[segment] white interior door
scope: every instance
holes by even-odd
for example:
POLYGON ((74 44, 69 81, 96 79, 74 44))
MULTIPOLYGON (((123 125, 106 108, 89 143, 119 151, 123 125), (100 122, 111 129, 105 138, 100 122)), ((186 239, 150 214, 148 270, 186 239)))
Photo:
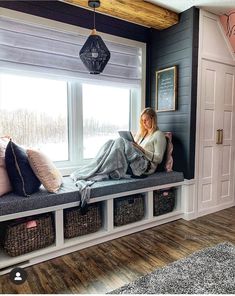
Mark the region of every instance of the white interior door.
POLYGON ((200 125, 199 172, 198 201, 198 210, 199 212, 224 202, 230 201, 233 197, 233 159, 233 123, 234 101, 234 67, 210 61, 202 60, 201 87, 201 111, 200 109, 201 119, 200 125), (221 137, 223 133, 223 141, 221 137))

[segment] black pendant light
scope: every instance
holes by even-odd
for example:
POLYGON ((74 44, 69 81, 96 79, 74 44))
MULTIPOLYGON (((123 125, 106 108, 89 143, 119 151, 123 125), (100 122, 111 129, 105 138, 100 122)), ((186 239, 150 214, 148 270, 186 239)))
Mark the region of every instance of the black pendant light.
POLYGON ((108 49, 102 39, 99 35, 97 35, 95 27, 95 9, 100 6, 100 2, 101 1, 98 0, 94 1, 88 1, 88 5, 94 9, 94 28, 92 31, 91 35, 90 35, 81 49, 79 53, 79 55, 83 63, 91 74, 100 74, 104 69, 106 65, 110 58, 110 53, 108 49))

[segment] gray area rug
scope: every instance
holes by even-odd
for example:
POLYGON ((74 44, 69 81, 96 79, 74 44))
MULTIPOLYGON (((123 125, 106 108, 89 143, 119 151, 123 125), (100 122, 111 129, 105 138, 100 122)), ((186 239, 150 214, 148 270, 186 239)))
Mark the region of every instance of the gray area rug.
POLYGON ((232 243, 225 242, 212 247, 201 250, 183 259, 181 259, 170 264, 165 267, 157 269, 153 272, 147 275, 142 277, 131 283, 115 290, 108 294, 207 294, 211 293, 216 294, 235 294, 235 247, 232 243))

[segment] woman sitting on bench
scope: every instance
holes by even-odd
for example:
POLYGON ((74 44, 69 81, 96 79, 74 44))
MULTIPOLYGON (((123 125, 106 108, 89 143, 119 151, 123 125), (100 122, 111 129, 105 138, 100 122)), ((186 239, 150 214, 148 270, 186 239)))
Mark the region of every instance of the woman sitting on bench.
POLYGON ((98 181, 111 178, 114 179, 126 178, 128 174, 139 176, 145 174, 152 174, 156 169, 158 164, 162 161, 166 147, 166 141, 164 133, 159 130, 157 126, 157 116, 155 111, 151 108, 147 108, 142 111, 140 118, 140 125, 139 130, 135 137, 135 142, 131 142, 121 137, 117 139, 107 141, 101 148, 95 158, 90 161, 87 165, 79 167, 76 171, 71 174, 71 176, 74 181, 83 180, 98 181))
POLYGON ((135 138, 135 143, 132 144, 143 152, 145 156, 149 161, 148 163, 149 165, 144 174, 151 174, 155 172, 158 164, 162 162, 163 157, 166 147, 166 139, 164 133, 159 130, 157 126, 157 115, 155 111, 151 108, 145 108, 142 112, 140 118, 140 127, 138 132, 135 138))

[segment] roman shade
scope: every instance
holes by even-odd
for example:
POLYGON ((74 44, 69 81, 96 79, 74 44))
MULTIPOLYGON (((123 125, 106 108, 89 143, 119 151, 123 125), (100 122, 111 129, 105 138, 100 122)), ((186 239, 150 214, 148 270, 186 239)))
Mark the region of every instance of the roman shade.
MULTIPOLYGON (((142 50, 141 46, 123 44, 107 40, 102 37, 111 53, 111 58, 104 71, 99 77, 94 77, 89 74, 79 58, 79 51, 86 40, 88 35, 80 34, 76 31, 63 29, 60 24, 59 28, 51 27, 42 24, 12 18, 2 15, 0 17, 0 66, 4 69, 16 69, 34 71, 77 78, 113 81, 139 86, 142 78, 142 50)), ((67 24, 65 28, 70 27, 67 24)))

